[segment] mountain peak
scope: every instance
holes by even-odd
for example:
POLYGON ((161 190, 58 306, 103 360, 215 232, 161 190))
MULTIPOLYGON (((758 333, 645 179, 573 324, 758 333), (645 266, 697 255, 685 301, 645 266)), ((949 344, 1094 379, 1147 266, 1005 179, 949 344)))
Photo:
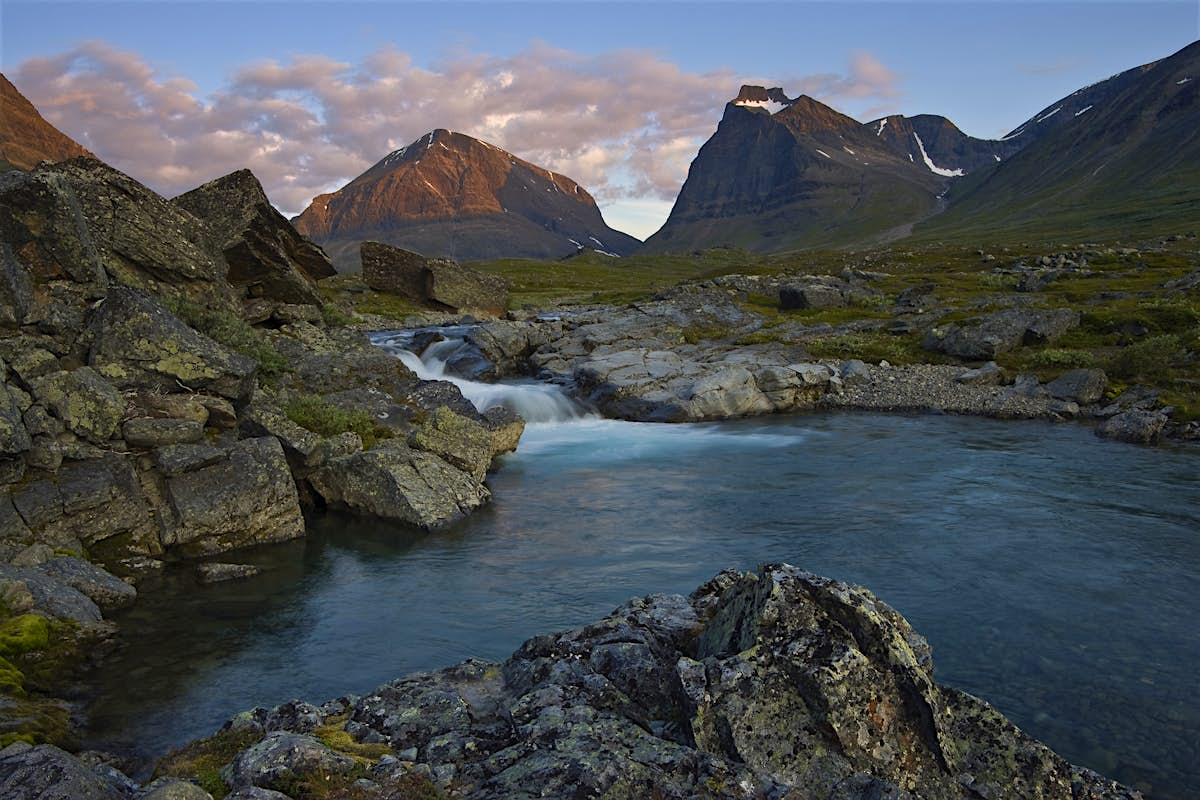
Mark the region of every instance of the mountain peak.
POLYGON ((802 94, 794 100, 789 105, 777 118, 796 134, 806 134, 818 131, 833 130, 856 129, 861 126, 858 121, 807 95, 802 94))
POLYGON ((336 264, 346 269, 357 261, 358 242, 373 239, 433 256, 447 256, 460 260, 496 257, 563 257, 589 242, 612 254, 629 254, 639 242, 606 226, 592 196, 572 179, 526 161, 498 147, 465 134, 438 127, 405 146, 393 151, 337 192, 318 196, 294 222, 298 230, 326 246, 336 264))
POLYGON ((755 85, 742 85, 737 97, 729 103, 746 108, 762 109, 771 114, 776 113, 790 105, 793 101, 787 97, 782 88, 778 87, 766 88, 755 85))

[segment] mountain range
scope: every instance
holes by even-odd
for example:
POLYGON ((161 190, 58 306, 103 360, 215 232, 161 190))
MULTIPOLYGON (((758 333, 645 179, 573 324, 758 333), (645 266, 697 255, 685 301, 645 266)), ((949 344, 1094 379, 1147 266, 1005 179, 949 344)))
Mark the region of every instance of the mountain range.
POLYGON ((940 237, 1037 233, 1059 236, 1113 233, 1124 235, 1195 223, 1200 217, 1200 131, 1200 41, 1167 58, 1126 71, 1082 89, 1042 110, 1000 139, 978 139, 962 133, 950 120, 937 115, 889 116, 862 124, 809 97, 788 98, 782 89, 745 86, 727 105, 716 133, 701 147, 665 225, 644 244, 647 252, 679 251, 726 245, 767 252, 818 246, 865 245, 911 235, 940 237))
MULTIPOLYGON (((665 225, 644 243, 607 225, 590 193, 571 179, 462 133, 438 129, 391 153, 337 191, 319 196, 292 222, 299 231, 324 246, 340 270, 357 268, 359 243, 369 239, 460 261, 506 257, 556 259, 588 248, 610 255, 691 251, 722 245, 766 253, 815 247, 869 246, 910 236, 929 239, 1040 236, 1063 238, 1139 236, 1193 227, 1200 214, 1200 41, 1168 57, 1120 73, 1057 100, 997 140, 967 136, 946 117, 892 115, 862 123, 808 96, 790 97, 782 89, 746 85, 726 106, 716 131, 697 153, 665 225)), ((47 122, 7 79, 0 76, 0 167, 28 169, 42 159, 59 160, 88 152, 47 122)))
POLYGON ((323 245, 339 269, 357 268, 359 243, 368 239, 435 256, 444 256, 461 261, 499 257, 560 258, 586 247, 617 256, 629 254, 640 246, 639 240, 606 226, 593 197, 573 180, 523 160, 495 146, 460 133, 438 129, 393 152, 338 191, 318 196, 293 222, 300 232, 323 245))

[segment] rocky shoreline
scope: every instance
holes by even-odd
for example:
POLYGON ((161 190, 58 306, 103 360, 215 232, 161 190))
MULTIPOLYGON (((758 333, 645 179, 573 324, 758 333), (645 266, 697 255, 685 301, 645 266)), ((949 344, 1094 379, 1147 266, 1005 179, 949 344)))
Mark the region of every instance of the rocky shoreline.
POLYGON ((775 563, 752 573, 722 572, 688 596, 654 595, 630 601, 600 621, 576 630, 534 637, 501 664, 477 661, 393 680, 366 697, 341 697, 318 706, 300 701, 238 714, 215 735, 164 758, 150 784, 141 788, 110 766, 87 764, 49 745, 15 744, 0 752, 0 787, 11 797, 68 797, 104 800, 228 797, 232 799, 605 797, 610 798, 821 798, 831 800, 946 798, 1132 800, 1141 794, 1064 761, 981 700, 935 682, 929 645, 896 611, 864 589, 775 563))

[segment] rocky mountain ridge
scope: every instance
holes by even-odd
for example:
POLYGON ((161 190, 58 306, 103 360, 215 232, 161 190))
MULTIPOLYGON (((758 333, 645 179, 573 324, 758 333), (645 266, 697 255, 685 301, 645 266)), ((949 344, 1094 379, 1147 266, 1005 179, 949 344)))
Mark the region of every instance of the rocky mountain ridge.
POLYGON ((619 257, 637 248, 638 240, 607 227, 592 196, 573 180, 520 159, 492 145, 460 133, 438 129, 385 157, 337 192, 318 196, 293 222, 300 232, 327 247, 339 268, 357 267, 358 245, 370 239, 432 256, 448 257, 458 261, 504 257, 561 258, 587 246, 619 257))
POLYGON ((30 169, 42 160, 59 161, 72 157, 92 155, 88 150, 50 124, 4 75, 0 73, 0 172, 10 168, 21 169, 30 169))

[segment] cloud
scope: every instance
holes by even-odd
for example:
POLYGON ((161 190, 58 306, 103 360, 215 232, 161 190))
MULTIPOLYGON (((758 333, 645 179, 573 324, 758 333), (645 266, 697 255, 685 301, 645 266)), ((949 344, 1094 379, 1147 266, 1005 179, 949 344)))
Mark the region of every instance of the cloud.
POLYGON ((1022 73, 1037 75, 1051 75, 1067 71, 1073 68, 1075 64, 1073 60, 1064 58, 1060 58, 1052 64, 1039 65, 1035 64, 1022 64, 1017 67, 1022 73))
MULTIPOLYGON (((431 65, 417 65, 409 55, 392 47, 377 50, 357 64, 315 54, 246 63, 235 68, 227 85, 204 97, 187 78, 162 74, 137 55, 101 41, 88 41, 56 56, 27 59, 13 74, 14 81, 50 121, 108 161, 169 197, 243 166, 255 171, 275 203, 290 212, 301 211, 316 194, 334 189, 390 152, 439 126, 472 135, 578 180, 603 202, 638 198, 662 202, 673 200, 700 145, 714 131, 724 105, 742 81, 729 69, 693 74, 651 52, 626 49, 586 56, 536 41, 509 57, 457 52, 431 65)), ((847 72, 793 77, 784 87, 789 93, 805 92, 828 102, 889 103, 900 94, 898 76, 868 53, 854 53, 847 72)))

